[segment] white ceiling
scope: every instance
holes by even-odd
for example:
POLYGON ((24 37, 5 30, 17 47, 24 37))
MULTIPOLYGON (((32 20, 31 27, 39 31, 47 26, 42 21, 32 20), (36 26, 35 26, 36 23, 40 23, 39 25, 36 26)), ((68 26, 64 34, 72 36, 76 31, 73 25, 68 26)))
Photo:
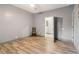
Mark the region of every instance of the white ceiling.
POLYGON ((35 4, 35 8, 33 8, 29 5, 31 4, 14 4, 12 5, 20 8, 23 9, 32 13, 37 13, 47 11, 52 10, 57 8, 66 7, 64 6, 69 6, 69 4, 35 4))

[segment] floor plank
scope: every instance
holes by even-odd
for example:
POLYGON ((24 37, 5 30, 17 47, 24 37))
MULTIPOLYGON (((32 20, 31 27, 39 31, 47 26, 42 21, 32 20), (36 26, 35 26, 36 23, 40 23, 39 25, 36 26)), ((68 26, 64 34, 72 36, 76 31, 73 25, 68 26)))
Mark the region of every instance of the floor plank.
POLYGON ((38 37, 28 37, 20 39, 19 39, 12 41, 1 44, 0 45, 0 54, 76 54, 77 53, 76 50, 73 45, 71 46, 70 46, 67 44, 61 41, 57 41, 55 44, 53 41, 54 40, 50 38, 38 37))

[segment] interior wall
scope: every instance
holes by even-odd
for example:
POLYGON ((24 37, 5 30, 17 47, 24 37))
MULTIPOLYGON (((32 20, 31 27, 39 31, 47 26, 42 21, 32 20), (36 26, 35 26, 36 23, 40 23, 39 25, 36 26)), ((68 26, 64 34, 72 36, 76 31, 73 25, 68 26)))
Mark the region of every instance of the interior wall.
POLYGON ((37 33, 39 35, 44 36, 45 30, 45 26, 44 28, 45 24, 44 18, 50 16, 48 17, 53 16, 63 17, 63 26, 64 30, 62 32, 62 39, 65 40, 66 39, 67 40, 71 40, 72 38, 72 17, 73 5, 70 6, 57 9, 45 12, 36 14, 33 14, 25 11, 19 8, 15 7, 11 5, 6 5, 2 4, 4 5, 0 5, 0 42, 4 42, 12 40, 17 38, 24 37, 31 35, 31 31, 32 27, 36 27, 37 33))
POLYGON ((43 36, 44 36, 45 30, 44 25, 45 27, 45 22, 44 21, 45 17, 55 16, 60 17, 64 18, 63 19, 63 27, 62 25, 63 29, 62 34, 62 39, 61 40, 69 41, 73 41, 72 38, 72 14, 74 5, 70 5, 70 6, 65 7, 53 10, 41 13, 35 14, 34 18, 35 16, 35 25, 33 26, 36 26, 37 34, 43 36))
POLYGON ((4 5, 6 4, 2 5, 0 3, 0 42, 4 42, 12 40, 18 38, 27 36, 31 35, 32 22, 32 18, 33 18, 31 13, 30 13, 18 8, 11 5, 4 5))

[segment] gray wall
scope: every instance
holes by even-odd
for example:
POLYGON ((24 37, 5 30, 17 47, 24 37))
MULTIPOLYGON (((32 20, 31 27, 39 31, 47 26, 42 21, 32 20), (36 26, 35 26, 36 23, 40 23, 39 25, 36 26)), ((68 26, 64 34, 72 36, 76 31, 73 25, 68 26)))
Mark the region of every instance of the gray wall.
POLYGON ((36 26, 38 36, 39 35, 44 36, 45 29, 44 26, 45 25, 44 18, 50 16, 48 17, 53 16, 62 17, 63 19, 63 26, 64 30, 62 32, 62 40, 66 40, 65 41, 67 40, 72 41, 72 15, 73 9, 73 5, 69 6, 57 9, 45 12, 36 14, 35 14, 34 18, 35 16, 35 22, 34 26, 36 26))
POLYGON ((25 11, 15 7, 11 5, 0 5, 0 42, 4 42, 15 39, 19 37, 19 38, 22 37, 29 36, 31 34, 32 22, 32 18, 33 18, 31 13, 25 11))
POLYGON ((45 29, 44 26, 45 25, 44 18, 48 16, 54 16, 63 17, 63 22, 64 20, 63 24, 64 30, 62 32, 62 39, 67 40, 71 40, 72 38, 72 16, 73 6, 70 6, 57 9, 46 12, 41 13, 39 14, 40 13, 36 14, 32 14, 23 10, 18 8, 11 5, 0 5, 0 42, 4 42, 12 40, 17 38, 24 37, 31 35, 31 28, 36 26, 37 30, 37 34, 43 36, 44 36, 45 29))

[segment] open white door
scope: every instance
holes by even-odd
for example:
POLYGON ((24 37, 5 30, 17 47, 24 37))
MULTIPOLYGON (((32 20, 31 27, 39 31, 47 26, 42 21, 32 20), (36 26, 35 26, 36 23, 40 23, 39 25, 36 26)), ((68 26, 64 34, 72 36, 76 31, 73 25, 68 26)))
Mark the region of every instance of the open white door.
POLYGON ((53 17, 46 17, 45 20, 45 37, 50 37, 54 38, 54 21, 53 17))

